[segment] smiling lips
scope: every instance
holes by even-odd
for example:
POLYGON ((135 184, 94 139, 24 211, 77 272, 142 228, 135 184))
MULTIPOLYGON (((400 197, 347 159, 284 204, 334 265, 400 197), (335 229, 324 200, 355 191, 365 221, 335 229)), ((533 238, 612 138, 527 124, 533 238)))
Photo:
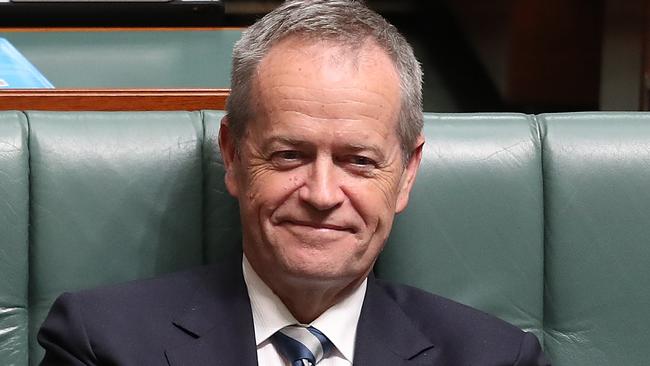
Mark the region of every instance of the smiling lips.
POLYGON ((297 220, 286 220, 281 224, 286 227, 291 231, 298 234, 303 235, 332 236, 337 236, 344 234, 354 233, 354 230, 348 226, 344 226, 328 223, 316 222, 297 220))

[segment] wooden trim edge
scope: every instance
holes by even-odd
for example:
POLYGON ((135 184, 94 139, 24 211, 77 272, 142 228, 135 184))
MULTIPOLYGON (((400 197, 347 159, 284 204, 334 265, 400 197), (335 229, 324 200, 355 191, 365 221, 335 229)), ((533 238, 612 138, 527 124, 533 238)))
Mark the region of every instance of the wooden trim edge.
POLYGON ((224 109, 226 100, 229 94, 229 89, 6 89, 0 91, 0 110, 41 110, 64 111, 131 111, 224 109))

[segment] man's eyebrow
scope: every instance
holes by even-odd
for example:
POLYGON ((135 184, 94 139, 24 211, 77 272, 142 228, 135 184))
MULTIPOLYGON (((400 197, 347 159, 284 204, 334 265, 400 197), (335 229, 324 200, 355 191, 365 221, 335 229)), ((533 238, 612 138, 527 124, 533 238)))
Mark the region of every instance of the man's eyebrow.
MULTIPOLYGON (((385 151, 378 146, 372 144, 349 142, 341 142, 336 144, 336 150, 343 151, 350 153, 369 152, 381 160, 385 157, 385 151)), ((299 148, 304 148, 312 146, 314 145, 311 143, 297 138, 286 136, 272 136, 264 141, 263 146, 266 150, 278 145, 299 148)))
POLYGON ((379 147, 375 145, 370 144, 356 143, 346 143, 342 145, 342 148, 351 152, 357 152, 368 151, 375 155, 375 156, 382 157, 385 155, 383 150, 379 147))
POLYGON ((299 139, 286 136, 272 136, 265 140, 263 146, 267 148, 273 145, 284 145, 297 147, 301 147, 311 145, 307 142, 299 139))

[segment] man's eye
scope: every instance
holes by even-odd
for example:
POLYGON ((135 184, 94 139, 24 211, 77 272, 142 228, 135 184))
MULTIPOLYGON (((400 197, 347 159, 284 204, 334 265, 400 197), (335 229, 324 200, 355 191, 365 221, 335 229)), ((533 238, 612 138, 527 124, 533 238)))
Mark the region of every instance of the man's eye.
POLYGON ((292 150, 284 150, 275 152, 271 155, 271 159, 272 163, 279 167, 286 168, 294 167, 301 162, 304 156, 300 151, 292 150))
POLYGON ((354 165, 362 167, 372 167, 376 166, 376 165, 375 161, 367 157, 361 156, 354 156, 350 157, 349 162, 354 165))
POLYGON ((280 151, 273 154, 275 158, 279 159, 290 160, 294 160, 298 159, 302 156, 301 155, 298 151, 291 150, 288 150, 284 151, 280 151))

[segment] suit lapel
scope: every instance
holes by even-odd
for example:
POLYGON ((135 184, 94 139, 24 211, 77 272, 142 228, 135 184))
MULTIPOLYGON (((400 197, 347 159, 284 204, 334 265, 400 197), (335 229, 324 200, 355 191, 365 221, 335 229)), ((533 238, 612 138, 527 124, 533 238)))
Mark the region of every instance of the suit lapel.
MULTIPOLYGON (((174 318, 173 324, 187 335, 187 340, 180 344, 172 345, 164 352, 170 366, 190 365, 241 366, 257 366, 257 356, 251 308, 241 269, 241 262, 233 259, 232 264, 220 265, 208 275, 189 301, 185 309, 174 318)), ((392 366, 405 365, 411 366, 422 365, 437 365, 439 350, 418 329, 397 303, 370 276, 357 331, 354 365, 392 366)))
POLYGON ((418 330, 411 319, 406 315, 398 304, 376 283, 372 275, 368 279, 368 286, 357 330, 354 365, 384 365, 388 366, 407 365, 411 366, 420 365, 438 365, 439 349, 434 347, 431 341, 418 330))
POLYGON ((165 353, 171 366, 186 365, 232 365, 257 366, 257 357, 254 333, 254 329, 249 300, 241 269, 241 261, 233 260, 234 264, 221 265, 210 274, 204 283, 195 293, 183 312, 176 317, 173 322, 175 326, 183 331, 188 335, 187 342, 181 345, 176 345, 168 348, 165 353))

